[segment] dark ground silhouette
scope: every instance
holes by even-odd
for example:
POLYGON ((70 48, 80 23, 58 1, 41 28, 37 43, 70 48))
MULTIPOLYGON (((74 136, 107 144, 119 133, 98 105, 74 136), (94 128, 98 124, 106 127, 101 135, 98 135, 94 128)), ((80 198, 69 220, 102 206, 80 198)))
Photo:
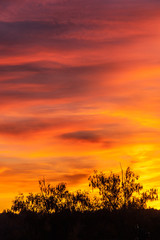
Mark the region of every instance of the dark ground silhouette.
POLYGON ((10 213, 6 213, 0 214, 0 239, 7 240, 43 240, 57 239, 70 240, 139 240, 152 240, 160 240, 160 211, 151 209, 131 210, 121 210, 123 209, 110 212, 111 211, 101 210, 94 212, 73 212, 65 211, 57 213, 51 214, 44 214, 29 212, 22 212, 19 214, 10 213))

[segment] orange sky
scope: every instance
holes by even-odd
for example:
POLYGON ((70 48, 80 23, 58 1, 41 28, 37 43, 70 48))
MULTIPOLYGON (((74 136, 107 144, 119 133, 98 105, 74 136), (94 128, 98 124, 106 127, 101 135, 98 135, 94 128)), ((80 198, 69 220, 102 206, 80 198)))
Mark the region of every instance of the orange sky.
MULTIPOLYGON (((108 172, 112 171, 120 172, 120 162, 125 170, 128 165, 141 176, 140 180, 146 188, 159 188, 160 177, 159 173, 160 167, 160 31, 160 3, 155 0, 143 0, 139 1, 115 0, 47 0, 43 1, 37 0, 1 0, 0 7, 0 134, 0 209, 9 208, 14 197, 20 192, 38 192, 38 180, 44 176, 52 185, 62 181, 67 183, 70 188, 86 188, 88 176, 96 169, 108 172)), ((152 205, 160 209, 160 200, 152 205)))

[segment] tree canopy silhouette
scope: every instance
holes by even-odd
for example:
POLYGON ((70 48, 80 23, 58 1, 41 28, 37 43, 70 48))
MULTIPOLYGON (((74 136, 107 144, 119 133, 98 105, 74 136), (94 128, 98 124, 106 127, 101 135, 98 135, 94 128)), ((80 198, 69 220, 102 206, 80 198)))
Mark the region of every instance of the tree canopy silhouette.
POLYGON ((24 198, 24 194, 21 194, 16 197, 11 208, 11 211, 16 212, 30 211, 40 213, 53 213, 60 212, 64 210, 75 211, 80 211, 82 212, 91 209, 91 204, 90 199, 87 192, 86 192, 79 190, 73 193, 69 192, 66 188, 66 184, 64 183, 59 183, 56 187, 52 187, 50 184, 46 184, 46 183, 45 179, 39 181, 39 183, 40 193, 35 194, 31 193, 25 197, 24 198))
POLYGON ((117 174, 112 173, 108 176, 107 177, 105 173, 101 172, 94 171, 93 175, 89 177, 89 184, 93 189, 97 188, 99 191, 100 198, 101 202, 101 205, 105 208, 109 210, 113 210, 123 208, 130 208, 128 207, 137 208, 146 208, 147 206, 147 202, 149 201, 153 201, 158 199, 158 193, 157 189, 151 189, 147 191, 141 191, 143 190, 143 186, 138 182, 139 176, 137 175, 128 167, 126 170, 124 175, 123 176, 123 171, 121 177, 117 174))
POLYGON ((139 177, 128 167, 122 176, 115 174, 111 172, 109 176, 102 172, 94 171, 93 175, 89 176, 89 185, 92 189, 98 189, 100 195, 94 195, 94 197, 90 197, 89 192, 78 190, 75 192, 69 192, 66 187, 66 183, 59 183, 57 186, 53 187, 49 184, 46 183, 45 179, 40 180, 39 183, 40 193, 32 194, 34 193, 29 193, 26 197, 22 194, 18 195, 13 202, 11 209, 12 212, 17 212, 30 211, 40 213, 53 213, 60 212, 65 210, 82 212, 87 211, 94 211, 102 209, 106 209, 110 211, 124 208, 128 208, 143 209, 147 207, 147 201, 153 201, 158 199, 158 194, 157 189, 151 189, 147 191, 143 191, 143 187, 138 181, 139 177))

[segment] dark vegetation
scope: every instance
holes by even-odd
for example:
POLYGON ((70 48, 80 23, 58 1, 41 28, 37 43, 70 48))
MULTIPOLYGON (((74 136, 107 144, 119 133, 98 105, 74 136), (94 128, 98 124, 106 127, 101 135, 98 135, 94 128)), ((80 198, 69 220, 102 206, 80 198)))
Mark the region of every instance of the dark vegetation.
POLYGON ((8 240, 17 239, 31 240, 50 239, 83 240, 83 239, 110 240, 117 240, 121 239, 125 240, 152 239, 159 239, 160 233, 160 211, 153 209, 147 209, 147 202, 157 200, 158 194, 156 189, 151 189, 147 191, 143 191, 143 187, 138 181, 138 176, 128 167, 124 174, 119 175, 111 173, 108 177, 105 173, 95 171, 93 175, 89 177, 89 185, 93 190, 97 189, 98 193, 91 197, 89 193, 79 190, 75 192, 69 192, 66 187, 66 184, 61 183, 54 187, 46 183, 44 179, 39 181, 40 193, 35 194, 31 193, 25 196, 21 194, 16 197, 10 210, 4 211, 0 216, 0 239, 8 240))

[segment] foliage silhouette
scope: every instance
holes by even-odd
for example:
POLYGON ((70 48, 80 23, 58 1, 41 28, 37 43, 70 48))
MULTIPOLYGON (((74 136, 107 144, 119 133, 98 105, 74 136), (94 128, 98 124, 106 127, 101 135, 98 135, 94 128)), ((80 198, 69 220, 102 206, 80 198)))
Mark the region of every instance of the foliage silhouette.
POLYGON ((102 208, 105 208, 109 210, 119 209, 122 204, 121 192, 120 181, 120 176, 112 173, 107 177, 104 173, 101 172, 99 173, 96 171, 95 170, 93 176, 90 176, 89 179, 89 186, 90 186, 93 188, 91 189, 98 188, 99 192, 99 194, 101 197, 101 204, 102 208))
POLYGON ((147 202, 149 201, 153 201, 158 199, 158 193, 157 189, 151 189, 148 191, 143 191, 142 193, 143 187, 138 181, 139 177, 128 167, 125 172, 124 177, 123 176, 123 171, 122 174, 122 178, 121 180, 120 175, 111 173, 108 177, 105 173, 101 172, 94 171, 93 175, 89 177, 89 184, 93 189, 97 188, 99 191, 100 198, 102 207, 103 208, 110 210, 114 210, 122 208, 146 208, 147 206, 147 202))
POLYGON ((91 209, 91 204, 90 199, 87 192, 82 192, 84 191, 79 190, 74 193, 69 192, 66 188, 66 184, 65 183, 61 183, 56 186, 57 187, 53 187, 49 184, 46 184, 46 183, 45 179, 39 181, 40 193, 36 194, 30 193, 25 198, 23 194, 18 195, 13 202, 11 209, 12 212, 19 212, 30 211, 40 213, 55 213, 60 212, 65 210, 74 211, 86 211, 90 209, 91 209))
POLYGON ((150 239, 159 240, 160 230, 160 211, 153 209, 147 209, 147 202, 157 200, 159 194, 155 188, 148 191, 143 191, 143 187, 138 181, 138 176, 128 167, 125 172, 120 174, 111 173, 108 175, 102 172, 95 171, 89 178, 89 185, 93 191, 91 195, 87 192, 79 190, 72 192, 68 191, 65 183, 60 183, 54 187, 46 183, 45 178, 39 181, 40 192, 35 194, 30 193, 26 196, 23 194, 18 195, 14 200, 11 209, 0 214, 0 239, 7 240, 30 240, 34 239, 41 240, 59 239, 72 240, 89 240, 87 239, 98 240, 106 239, 113 240, 136 240, 134 239, 145 240, 150 239), (98 189, 95 193, 94 189, 98 189))
POLYGON ((156 189, 151 189, 148 191, 142 191, 143 187, 138 181, 139 177, 128 167, 125 172, 124 177, 122 171, 122 176, 115 174, 111 172, 109 176, 102 172, 94 171, 93 175, 89 176, 89 186, 93 189, 99 189, 99 196, 90 197, 89 193, 84 191, 78 190, 75 192, 69 192, 66 187, 66 183, 61 183, 54 187, 46 183, 45 179, 40 180, 39 183, 40 193, 35 194, 29 193, 25 198, 23 194, 18 195, 13 202, 11 209, 12 213, 19 212, 17 213, 29 211, 37 213, 56 213, 66 211, 74 212, 97 211, 103 209, 110 211, 121 209, 127 209, 131 208, 138 209, 143 209, 147 207, 147 201, 153 201, 158 199, 158 193, 156 189))

